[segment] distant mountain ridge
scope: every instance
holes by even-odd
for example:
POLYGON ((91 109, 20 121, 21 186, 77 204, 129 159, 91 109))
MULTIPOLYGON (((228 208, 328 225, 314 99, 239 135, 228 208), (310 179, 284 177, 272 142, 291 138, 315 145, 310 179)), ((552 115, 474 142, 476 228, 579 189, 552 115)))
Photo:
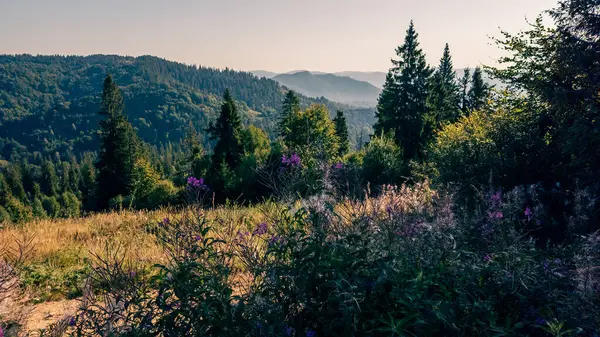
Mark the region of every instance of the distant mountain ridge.
MULTIPOLYGON (((367 82, 380 89, 383 88, 383 84, 385 83, 385 77, 388 73, 381 71, 342 71, 334 73, 327 73, 319 71, 307 71, 315 75, 329 74, 344 77, 348 77, 358 81, 367 82)), ((281 74, 269 71, 261 70, 253 70, 252 73, 259 77, 271 78, 275 79, 276 76, 281 74)), ((489 84, 501 87, 501 83, 484 74, 484 78, 489 84)), ((465 68, 456 69, 456 77, 459 78, 465 73, 465 68)), ((284 74, 296 74, 300 72, 305 72, 308 70, 294 70, 284 74)), ((471 69, 471 75, 473 70, 471 69)))
POLYGON ((300 71, 295 73, 281 74, 273 77, 272 79, 287 87, 304 95, 311 97, 324 97, 334 101, 361 107, 370 107, 375 106, 381 90, 368 82, 358 81, 349 77, 330 74, 319 74, 306 71, 300 71))

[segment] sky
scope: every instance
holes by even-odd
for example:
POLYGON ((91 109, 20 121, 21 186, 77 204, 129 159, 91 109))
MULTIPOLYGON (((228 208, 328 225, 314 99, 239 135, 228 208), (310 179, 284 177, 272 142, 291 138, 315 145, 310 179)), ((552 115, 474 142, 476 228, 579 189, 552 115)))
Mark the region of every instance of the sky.
POLYGON ((421 45, 430 64, 438 64, 445 43, 449 43, 456 68, 493 63, 502 53, 490 40, 490 36, 499 36, 500 29, 512 32, 527 28, 526 19, 533 20, 539 13, 556 5, 556 0, 238 0, 0 0, 0 54, 87 54, 152 55, 183 63, 241 70, 265 70, 280 72, 302 69, 327 72, 348 71, 387 71, 395 49, 402 42, 410 20, 414 20, 421 45))

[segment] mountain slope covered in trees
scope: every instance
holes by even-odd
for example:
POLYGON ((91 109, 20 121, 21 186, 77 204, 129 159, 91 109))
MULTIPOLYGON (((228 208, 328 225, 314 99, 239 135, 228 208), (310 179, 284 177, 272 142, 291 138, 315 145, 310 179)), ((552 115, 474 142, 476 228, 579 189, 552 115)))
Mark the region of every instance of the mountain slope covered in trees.
MULTIPOLYGON (((264 129, 272 136, 286 89, 274 81, 257 77, 250 73, 186 65, 150 56, 128 57, 111 55, 65 56, 0 55, 0 156, 8 159, 13 152, 36 151, 46 153, 95 150, 97 145, 98 114, 102 82, 107 73, 111 74, 122 89, 128 117, 142 139, 154 145, 162 143, 180 141, 190 123, 202 133, 215 118, 220 106, 222 93, 228 88, 236 99, 244 122, 254 124, 264 129)), ((302 105, 307 106, 314 103, 325 104, 333 114, 338 109, 346 110, 351 134, 367 133, 373 121, 373 112, 367 109, 353 110, 347 106, 322 99, 311 99, 300 96, 302 105)))

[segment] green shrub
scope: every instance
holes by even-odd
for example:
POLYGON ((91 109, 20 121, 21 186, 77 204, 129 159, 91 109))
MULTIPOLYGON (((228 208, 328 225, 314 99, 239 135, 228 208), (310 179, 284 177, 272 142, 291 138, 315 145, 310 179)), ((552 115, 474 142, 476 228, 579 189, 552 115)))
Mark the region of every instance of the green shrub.
POLYGON ((379 136, 374 136, 366 148, 362 161, 363 161, 362 174, 364 181, 368 182, 375 185, 390 184, 395 184, 400 180, 403 167, 402 154, 402 150, 395 143, 394 138, 383 134, 379 136))
POLYGON ((0 225, 3 225, 11 222, 11 217, 10 215, 4 206, 0 205, 0 225))
POLYGON ((10 216, 10 218, 13 223, 20 224, 27 223, 33 219, 33 213, 31 207, 22 203, 22 202, 15 198, 11 196, 9 196, 4 207, 10 216))
POLYGON ((60 197, 61 212, 61 216, 67 218, 73 217, 77 217, 80 215, 81 207, 81 202, 76 195, 71 192, 63 192, 60 197))
POLYGON ((147 208, 155 208, 168 205, 174 201, 175 201, 177 194, 177 189, 171 181, 167 180, 160 180, 156 184, 148 197, 147 208))
POLYGON ((125 207, 129 205, 129 202, 126 202, 126 200, 123 196, 119 195, 117 195, 109 200, 109 208, 112 210, 119 211, 123 210, 124 205, 125 207))

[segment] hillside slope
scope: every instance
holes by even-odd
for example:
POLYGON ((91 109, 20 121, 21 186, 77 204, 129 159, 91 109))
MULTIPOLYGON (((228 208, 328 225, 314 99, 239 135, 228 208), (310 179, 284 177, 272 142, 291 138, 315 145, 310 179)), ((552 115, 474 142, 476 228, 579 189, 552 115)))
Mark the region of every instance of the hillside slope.
MULTIPOLYGON (((46 153, 95 150, 97 146, 96 132, 99 120, 98 112, 103 80, 107 73, 111 73, 123 92, 129 118, 143 139, 154 145, 162 143, 180 141, 190 123, 201 133, 216 116, 220 107, 220 98, 225 89, 229 88, 237 101, 245 122, 258 125, 274 136, 275 126, 286 89, 273 80, 257 77, 250 73, 186 65, 150 56, 128 57, 111 55, 75 56, 62 56, 0 55, 0 157, 9 158, 12 152, 35 151, 46 153)), ((332 102, 325 99, 310 99, 301 95, 300 100, 304 106, 315 103, 325 104, 333 114, 337 108, 347 111, 351 134, 370 127, 374 118, 372 110, 352 110, 349 106, 332 102)))

